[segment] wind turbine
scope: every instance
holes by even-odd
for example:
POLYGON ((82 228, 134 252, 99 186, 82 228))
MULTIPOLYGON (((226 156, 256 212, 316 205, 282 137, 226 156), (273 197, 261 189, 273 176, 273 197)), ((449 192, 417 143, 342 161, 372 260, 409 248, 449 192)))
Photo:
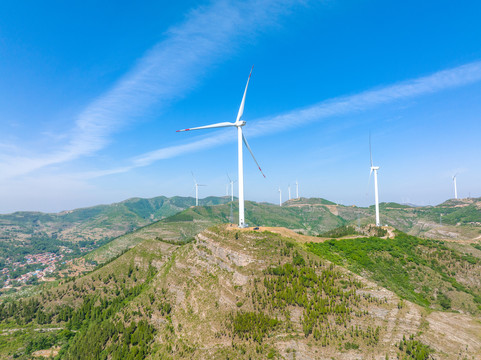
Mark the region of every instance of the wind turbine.
POLYGON ((454 191, 455 199, 458 199, 457 192, 457 187, 456 180, 457 172, 453 177, 454 191))
POLYGON ((299 185, 297 179, 296 182, 296 198, 299 199, 299 185))
POLYGON ((193 172, 192 171, 192 176, 193 178, 195 191, 196 199, 196 206, 198 206, 198 187, 201 186, 207 186, 203 184, 198 184, 194 176, 193 172))
POLYGON ((278 190, 279 194, 279 205, 282 206, 282 192, 280 186, 278 190))
POLYGON ((373 172, 374 172, 374 176, 375 196, 375 202, 376 222, 376 226, 380 226, 379 209, 378 185, 377 177, 377 173, 379 169, 379 167, 373 165, 372 155, 371 144, 371 137, 369 137, 369 141, 370 159, 371 164, 370 171, 370 177, 373 172))
POLYGON ((231 201, 233 201, 233 186, 236 181, 233 181, 230 177, 228 173, 227 172, 227 177, 228 177, 231 190, 231 201))
POLYGON ((291 200, 291 188, 289 183, 288 188, 288 200, 291 200))
POLYGON ((242 228, 247 227, 244 215, 244 196, 243 161, 243 147, 242 143, 243 141, 249 151, 263 176, 265 177, 245 137, 242 132, 242 128, 246 123, 242 118, 247 90, 253 67, 252 67, 249 75, 243 96, 235 123, 225 122, 204 126, 179 130, 176 132, 205 129, 228 127, 237 127, 238 147, 238 173, 239 195, 239 227, 242 228))

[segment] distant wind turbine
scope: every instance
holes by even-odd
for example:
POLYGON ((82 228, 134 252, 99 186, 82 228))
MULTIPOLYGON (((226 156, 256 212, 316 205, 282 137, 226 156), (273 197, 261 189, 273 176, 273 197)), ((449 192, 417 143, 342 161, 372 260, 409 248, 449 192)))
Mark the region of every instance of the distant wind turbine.
POLYGON ((231 201, 233 201, 233 186, 236 181, 232 180, 227 172, 227 178, 228 176, 231 192, 231 201))
POLYGON ((194 183, 195 192, 196 200, 196 206, 198 206, 198 187, 201 186, 207 186, 203 184, 198 184, 194 176, 193 172, 192 171, 192 176, 194 183))
POLYGON ((458 199, 457 192, 457 186, 456 179, 457 173, 453 176, 452 180, 453 178, 454 192, 455 199, 458 199))
POLYGON ((291 200, 291 188, 289 183, 288 188, 288 200, 291 200))
POLYGON ((247 123, 243 120, 241 120, 243 114, 247 89, 252 71, 251 69, 240 106, 235 123, 226 122, 218 123, 210 125, 192 128, 177 130, 177 132, 205 129, 228 127, 236 127, 238 136, 238 172, 239 194, 239 228, 247 227, 244 215, 244 192, 243 169, 243 147, 242 143, 243 141, 249 151, 263 176, 265 177, 245 137, 242 132, 242 127, 247 123))
POLYGON ((374 176, 375 196, 375 202, 376 222, 376 226, 380 226, 379 209, 378 185, 377 174, 379 167, 373 165, 372 155, 371 144, 371 136, 369 136, 369 140, 370 160, 371 164, 370 171, 370 177, 373 172, 374 172, 374 176))
POLYGON ((282 206, 282 192, 280 186, 278 190, 279 194, 279 205, 282 206))
POLYGON ((296 182, 296 198, 299 199, 299 185, 297 179, 296 182))

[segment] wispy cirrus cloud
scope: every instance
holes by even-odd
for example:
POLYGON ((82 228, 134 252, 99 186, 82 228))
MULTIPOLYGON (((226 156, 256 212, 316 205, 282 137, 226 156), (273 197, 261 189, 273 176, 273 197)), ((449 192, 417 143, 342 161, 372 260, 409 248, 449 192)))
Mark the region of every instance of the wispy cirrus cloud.
MULTIPOLYGON (((468 85, 481 81, 481 61, 466 64, 458 67, 440 71, 431 75, 364 92, 357 94, 328 100, 305 108, 292 111, 282 114, 249 121, 245 129, 246 134, 253 137, 284 131, 311 123, 321 121, 333 116, 337 116, 366 110, 384 104, 431 94, 445 90, 468 85)), ((161 148, 138 156, 131 159, 128 166, 84 174, 88 177, 95 177, 125 172, 141 166, 146 166, 156 161, 170 158, 231 142, 237 139, 226 130, 222 130, 206 135, 196 137, 188 143, 161 148)))
POLYGON ((135 121, 155 105, 157 109, 167 105, 171 102, 186 95, 203 77, 209 67, 221 61, 237 48, 232 44, 241 44, 254 36, 259 31, 275 23, 280 15, 286 13, 292 5, 299 2, 293 0, 231 1, 218 0, 192 10, 183 23, 168 30, 163 40, 152 48, 136 63, 134 67, 105 93, 96 99, 79 114, 64 146, 49 154, 21 155, 1 155, 3 172, 2 176, 10 177, 29 173, 44 167, 74 160, 80 157, 90 155, 102 149, 109 144, 112 135, 126 124, 135 121))
POLYGON ((251 136, 255 136, 264 133, 267 128, 272 130, 274 123, 278 131, 301 126, 307 123, 321 120, 333 116, 343 115, 358 111, 362 111, 380 105, 400 100, 413 98, 467 85, 481 81, 481 61, 477 61, 454 68, 440 71, 428 76, 410 80, 373 90, 366 91, 358 94, 328 100, 312 106, 277 116, 261 119, 252 127, 251 136))

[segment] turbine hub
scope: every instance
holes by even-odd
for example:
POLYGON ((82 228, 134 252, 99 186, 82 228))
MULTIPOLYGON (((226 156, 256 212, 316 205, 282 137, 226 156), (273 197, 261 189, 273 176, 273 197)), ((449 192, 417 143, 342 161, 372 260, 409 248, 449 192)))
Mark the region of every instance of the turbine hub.
POLYGON ((237 123, 236 124, 237 127, 241 127, 245 125, 246 125, 246 121, 242 121, 244 120, 240 121, 237 123))

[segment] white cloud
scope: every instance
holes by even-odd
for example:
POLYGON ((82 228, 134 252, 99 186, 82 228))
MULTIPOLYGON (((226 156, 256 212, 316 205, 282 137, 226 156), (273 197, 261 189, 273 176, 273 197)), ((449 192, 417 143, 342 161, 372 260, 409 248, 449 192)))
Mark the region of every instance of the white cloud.
POLYGON ((374 90, 371 90, 354 95, 332 99, 303 109, 293 111, 278 116, 260 119, 250 127, 249 134, 252 136, 257 136, 263 134, 267 129, 280 131, 317 121, 333 116, 342 115, 371 108, 375 106, 392 102, 397 100, 406 99, 429 94, 477 82, 481 80, 481 61, 467 64, 451 69, 440 71, 431 75, 411 80, 374 90))
POLYGON ((12 177, 28 173, 50 165, 66 162, 95 153, 108 145, 111 136, 126 124, 139 118, 154 105, 159 108, 183 96, 199 82, 208 68, 236 49, 232 44, 241 44, 261 29, 276 22, 277 17, 288 10, 296 2, 292 0, 236 1, 220 1, 211 2, 208 6, 200 7, 190 12, 183 23, 170 29, 165 35, 165 39, 148 51, 127 74, 120 79, 111 89, 90 104, 77 118, 74 129, 70 133, 70 140, 59 150, 46 155, 14 156, 3 156, 2 177, 12 177))
MULTIPOLYGON (((481 61, 463 65, 458 67, 437 72, 431 75, 373 90, 366 91, 358 94, 329 100, 301 109, 296 110, 283 114, 250 121, 245 128, 245 133, 250 136, 260 136, 299 127, 331 117, 365 110, 380 105, 399 100, 412 98, 466 85, 477 82, 481 80, 481 61)), ((156 161, 173 157, 223 144, 229 142, 236 141, 234 134, 229 134, 227 129, 200 137, 196 137, 187 144, 165 147, 133 158, 128 166, 120 168, 98 172, 93 172, 87 175, 93 177, 128 171, 137 167, 146 166, 156 161)))

